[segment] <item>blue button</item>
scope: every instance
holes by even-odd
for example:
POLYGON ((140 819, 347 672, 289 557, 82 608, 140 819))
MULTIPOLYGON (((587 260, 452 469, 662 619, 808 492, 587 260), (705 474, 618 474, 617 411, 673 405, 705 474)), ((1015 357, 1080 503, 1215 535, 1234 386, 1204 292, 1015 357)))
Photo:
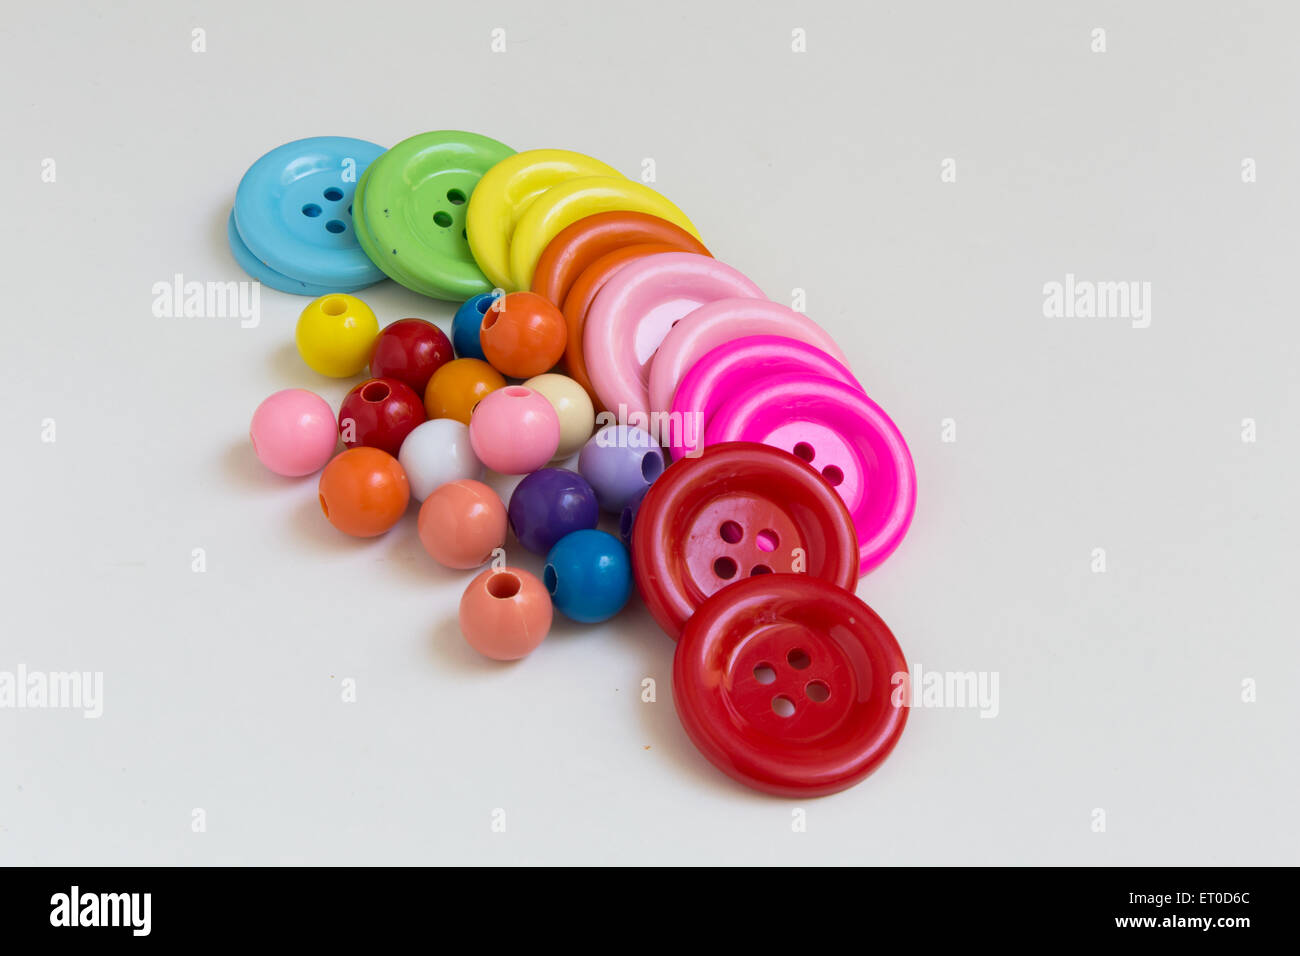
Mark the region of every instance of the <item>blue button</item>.
POLYGON ((233 216, 237 232, 250 254, 272 272, 309 286, 325 287, 327 291, 351 291, 383 280, 384 273, 369 260, 358 242, 352 220, 352 204, 357 182, 368 165, 385 151, 380 145, 345 137, 317 137, 290 142, 271 151, 254 163, 238 185, 233 216))

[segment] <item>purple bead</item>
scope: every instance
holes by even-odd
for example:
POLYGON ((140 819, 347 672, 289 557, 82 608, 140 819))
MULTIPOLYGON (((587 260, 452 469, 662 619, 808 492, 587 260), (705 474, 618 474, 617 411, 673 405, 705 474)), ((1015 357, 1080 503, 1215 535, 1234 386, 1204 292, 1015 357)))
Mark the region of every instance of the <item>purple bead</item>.
POLYGON ((641 429, 624 425, 610 425, 597 432, 584 446, 579 455, 578 469, 594 489, 601 508, 617 515, 651 484, 665 470, 662 449, 649 433, 641 429))
POLYGON ((544 468, 526 476, 515 488, 509 501, 508 518, 510 526, 521 545, 531 552, 544 555, 562 538, 575 531, 596 528, 599 516, 596 493, 583 476, 570 470, 555 468, 544 468))

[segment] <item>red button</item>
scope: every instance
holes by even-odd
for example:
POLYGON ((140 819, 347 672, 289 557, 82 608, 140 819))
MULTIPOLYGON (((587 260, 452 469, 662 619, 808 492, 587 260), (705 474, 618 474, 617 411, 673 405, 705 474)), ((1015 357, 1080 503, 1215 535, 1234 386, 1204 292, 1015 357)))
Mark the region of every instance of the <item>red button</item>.
POLYGON ((650 487, 639 508, 632 538, 633 566, 638 588, 654 619, 675 640, 687 619, 705 599, 726 586, 747 577, 792 572, 822 579, 851 590, 857 581, 858 548, 851 516, 833 488, 820 474, 788 452, 756 443, 730 442, 708 446, 699 457, 679 459, 650 487))
POLYGON ((853 594, 808 575, 782 574, 744 580, 710 597, 689 621, 676 648, 673 673, 674 705, 689 738, 707 759, 731 777, 755 789, 790 797, 822 796, 848 788, 872 772, 890 754, 906 723, 907 706, 894 704, 895 676, 907 673, 907 664, 897 641, 880 617, 853 594))

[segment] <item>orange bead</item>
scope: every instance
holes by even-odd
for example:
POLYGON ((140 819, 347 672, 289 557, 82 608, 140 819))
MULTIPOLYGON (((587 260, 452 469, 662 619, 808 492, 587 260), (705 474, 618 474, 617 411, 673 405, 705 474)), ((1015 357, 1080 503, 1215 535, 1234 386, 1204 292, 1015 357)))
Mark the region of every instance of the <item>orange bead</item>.
POLYGON ((448 418, 469 424, 471 412, 481 399, 490 393, 505 386, 506 382, 502 374, 486 362, 471 358, 460 358, 444 364, 431 377, 425 390, 424 401, 429 419, 448 418))
POLYGON ((356 447, 340 453, 324 468, 318 486, 321 509, 329 521, 342 532, 359 537, 373 537, 388 531, 405 514, 410 494, 407 476, 395 457, 381 450, 369 447, 356 447))
POLYGON ((454 569, 467 569, 479 567, 490 559, 494 550, 504 545, 507 528, 507 513, 501 498, 488 486, 471 478, 449 482, 435 489, 425 500, 419 512, 418 533, 425 550, 439 563, 454 569))
POLYGON ((488 568, 475 578, 466 589, 459 606, 459 623, 463 635, 471 647, 490 658, 506 661, 524 657, 537 647, 547 635, 552 623, 553 613, 550 595, 542 583, 536 577, 520 568, 488 568))
POLYGON ((488 362, 505 375, 517 378, 528 378, 548 372, 556 365, 564 353, 567 340, 567 328, 564 316, 555 305, 536 293, 520 291, 507 294, 493 304, 485 314, 480 330, 480 341, 488 362))

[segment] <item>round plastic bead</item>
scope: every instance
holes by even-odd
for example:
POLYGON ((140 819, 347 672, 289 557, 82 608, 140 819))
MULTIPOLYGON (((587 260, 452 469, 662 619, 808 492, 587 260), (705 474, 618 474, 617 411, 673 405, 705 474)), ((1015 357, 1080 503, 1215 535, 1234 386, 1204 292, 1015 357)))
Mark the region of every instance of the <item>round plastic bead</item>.
POLYGON ((549 632, 553 617, 552 603, 544 586, 536 577, 521 569, 507 567, 488 569, 471 581, 462 597, 459 607, 459 623, 462 634, 469 645, 480 653, 492 659, 506 661, 523 658, 538 646, 549 632))
POLYGON ((457 309, 452 322, 452 342, 456 356, 460 358, 471 358, 486 361, 480 338, 480 331, 483 320, 488 310, 499 295, 495 291, 476 295, 467 300, 457 309))
POLYGON ((463 479, 441 485, 427 496, 419 510, 418 533, 425 550, 437 561, 448 568, 467 569, 478 567, 490 560, 494 550, 504 545, 507 525, 506 509, 497 493, 480 481, 463 479))
POLYGON ((469 424, 470 441, 475 453, 487 467, 503 474, 525 474, 542 467, 553 458, 558 447, 560 432, 559 418, 550 402, 541 394, 523 386, 508 386, 486 396, 475 408, 469 424))
POLYGON ((257 457, 271 471, 282 476, 297 477, 313 473, 324 467, 333 454, 338 442, 338 428, 331 408, 324 399, 312 392, 302 389, 286 389, 275 393, 264 400, 254 412, 250 428, 250 439, 257 457))
POLYGON ((422 502, 437 488, 447 483, 463 479, 479 479, 482 474, 482 464, 474 453, 469 440, 468 427, 456 420, 444 418, 424 422, 411 431, 402 443, 398 458, 408 477, 412 496, 422 502))
POLYGON ((626 605, 632 590, 632 571, 627 549, 617 538, 601 530, 580 530, 563 537, 547 554, 543 581, 557 609, 573 620, 585 623, 595 623, 609 619, 626 605))
POLYGON ((523 383, 524 387, 530 388, 546 397, 556 412, 560 425, 560 439, 554 460, 566 459, 577 452, 591 436, 595 420, 595 411, 590 397, 584 388, 573 379, 556 373, 547 373, 529 379, 523 383))
POLYGON ((599 509, 595 493, 590 484, 578 473, 564 469, 544 468, 526 476, 516 487, 511 496, 508 511, 509 525, 522 546, 534 553, 545 554, 562 538, 577 531, 595 528, 599 519, 599 509))
POLYGON ((617 515, 658 478, 665 468, 662 449, 649 433, 641 429, 624 425, 609 425, 597 432, 584 446, 579 456, 578 470, 594 487, 601 509, 617 515))
POLYGON ((405 474, 397 460, 387 453, 375 448, 359 447, 340 452, 323 470, 319 484, 319 501, 326 518, 339 530, 357 537, 373 537, 388 531, 404 514, 409 501, 409 485, 405 474))
POLYGON ((370 362, 370 374, 376 378, 391 378, 403 382, 422 396, 429 380, 436 370, 453 358, 452 344, 446 334, 433 323, 418 318, 405 318, 397 321, 384 328, 374 342, 370 362))
POLYGON ((542 297, 532 292, 511 292, 490 307, 484 317, 480 330, 481 346, 488 362, 505 375, 516 378, 526 378, 546 373, 555 366, 564 353, 567 337, 565 319, 557 307, 542 297))
POLYGON ((786 797, 805 798, 833 793, 854 785, 878 767, 891 752, 907 724, 908 706, 897 704, 899 682, 907 680, 908 665, 895 637, 877 614, 850 592, 806 574, 774 574, 729 585, 706 600, 687 623, 673 658, 673 700, 681 723, 694 744, 716 767, 747 786, 786 797))
POLYGON ((372 310, 355 296, 339 293, 323 296, 308 304, 301 314, 295 330, 295 341, 300 354, 308 366, 318 373, 331 377, 342 378, 354 376, 367 367, 374 342, 379 333, 379 324, 372 310))
POLYGON ((424 394, 426 412, 430 419, 450 418, 468 425, 474 408, 485 396, 506 386, 506 379, 485 361, 471 358, 461 358, 452 361, 441 367, 430 379, 424 394))
POLYGON ((372 378, 354 387, 342 401, 338 421, 340 434, 346 447, 368 446, 378 448, 396 457, 405 437, 426 419, 425 408, 419 395, 409 386, 395 379, 372 378))

